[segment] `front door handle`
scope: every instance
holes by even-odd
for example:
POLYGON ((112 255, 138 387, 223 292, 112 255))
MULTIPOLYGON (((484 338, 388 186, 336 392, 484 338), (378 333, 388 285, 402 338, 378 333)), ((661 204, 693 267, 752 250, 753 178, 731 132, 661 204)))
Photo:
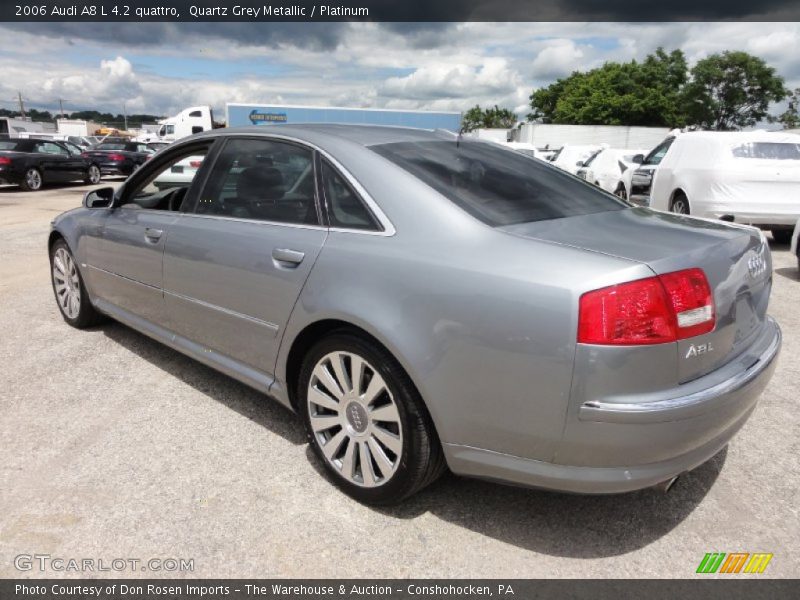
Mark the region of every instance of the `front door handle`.
POLYGON ((163 234, 163 230, 156 229, 147 227, 149 228, 145 228, 145 237, 147 241, 154 243, 158 242, 163 234))
POLYGON ((273 259, 284 266, 288 266, 293 267, 298 265, 303 261, 305 254, 302 252, 290 249, 282 248, 275 248, 272 253, 273 259))

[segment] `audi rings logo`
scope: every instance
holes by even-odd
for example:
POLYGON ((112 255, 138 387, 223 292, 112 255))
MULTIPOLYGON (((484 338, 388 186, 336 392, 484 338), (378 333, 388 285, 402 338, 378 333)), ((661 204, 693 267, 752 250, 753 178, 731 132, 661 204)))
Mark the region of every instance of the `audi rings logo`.
POLYGON ((758 277, 765 272, 767 265, 764 255, 763 247, 758 250, 756 254, 749 258, 748 263, 748 271, 751 278, 754 279, 758 277))

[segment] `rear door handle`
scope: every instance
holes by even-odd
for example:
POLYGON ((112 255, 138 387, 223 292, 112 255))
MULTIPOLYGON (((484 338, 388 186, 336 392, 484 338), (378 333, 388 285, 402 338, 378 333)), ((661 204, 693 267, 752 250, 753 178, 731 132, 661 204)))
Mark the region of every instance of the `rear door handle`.
POLYGON ((147 241, 154 243, 159 241, 163 233, 163 230, 156 229, 147 227, 149 228, 145 228, 145 237, 147 241))
POLYGON ((272 253, 273 259, 284 266, 288 266, 293 267, 299 265, 304 259, 304 253, 296 250, 281 248, 275 248, 272 253))

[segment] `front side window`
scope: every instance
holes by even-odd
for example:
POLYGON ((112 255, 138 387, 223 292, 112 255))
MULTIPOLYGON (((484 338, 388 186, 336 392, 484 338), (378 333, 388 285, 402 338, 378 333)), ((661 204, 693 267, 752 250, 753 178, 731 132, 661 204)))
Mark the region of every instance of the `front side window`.
POLYGON ((322 177, 330 227, 365 230, 379 230, 380 228, 371 213, 354 190, 326 159, 322 161, 322 177))
POLYGON ((407 171, 481 221, 495 227, 622 209, 628 207, 625 203, 572 176, 543 163, 532 161, 515 153, 482 142, 462 141, 433 141, 393 143, 371 146, 370 149, 407 171))
POLYGON ((642 164, 649 165, 659 165, 661 161, 662 161, 673 142, 675 138, 671 138, 663 142, 651 151, 645 159, 642 164))
POLYGON ((61 155, 69 155, 68 151, 63 147, 57 144, 50 142, 45 142, 36 145, 36 152, 43 153, 61 155))
POLYGON ((154 210, 179 211, 184 209, 183 203, 209 149, 196 147, 191 150, 175 155, 166 163, 152 171, 147 178, 125 194, 125 206, 132 208, 144 208, 154 210))
POLYGON ((217 159, 196 209, 196 213, 283 223, 314 225, 319 224, 316 200, 312 150, 289 143, 256 139, 233 139, 228 141, 217 159))

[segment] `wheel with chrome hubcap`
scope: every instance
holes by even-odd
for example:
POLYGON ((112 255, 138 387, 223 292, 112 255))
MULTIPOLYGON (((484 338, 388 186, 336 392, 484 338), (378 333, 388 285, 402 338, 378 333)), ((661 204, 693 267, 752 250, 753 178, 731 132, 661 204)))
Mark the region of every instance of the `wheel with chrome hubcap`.
POLYGON ((671 211, 675 213, 679 214, 690 215, 690 210, 688 200, 685 195, 679 193, 675 197, 672 203, 671 211))
POLYGON ((310 443, 337 485, 360 501, 373 504, 386 504, 399 501, 433 481, 444 469, 440 445, 428 413, 408 376, 386 350, 367 340, 347 332, 327 338, 312 348, 303 364, 298 385, 301 407, 310 443))
POLYGON ((93 164, 89 166, 85 179, 85 183, 95 185, 99 183, 101 179, 101 171, 97 165, 93 164))
POLYGON ((78 328, 88 327, 101 321, 103 316, 94 309, 89 300, 77 265, 69 248, 63 239, 59 239, 52 246, 50 255, 51 263, 51 278, 56 301, 64 320, 71 325, 78 328))
POLYGON ((37 191, 41 189, 43 184, 43 180, 41 172, 35 168, 30 168, 25 173, 23 181, 20 183, 20 187, 24 190, 29 191, 37 191))

